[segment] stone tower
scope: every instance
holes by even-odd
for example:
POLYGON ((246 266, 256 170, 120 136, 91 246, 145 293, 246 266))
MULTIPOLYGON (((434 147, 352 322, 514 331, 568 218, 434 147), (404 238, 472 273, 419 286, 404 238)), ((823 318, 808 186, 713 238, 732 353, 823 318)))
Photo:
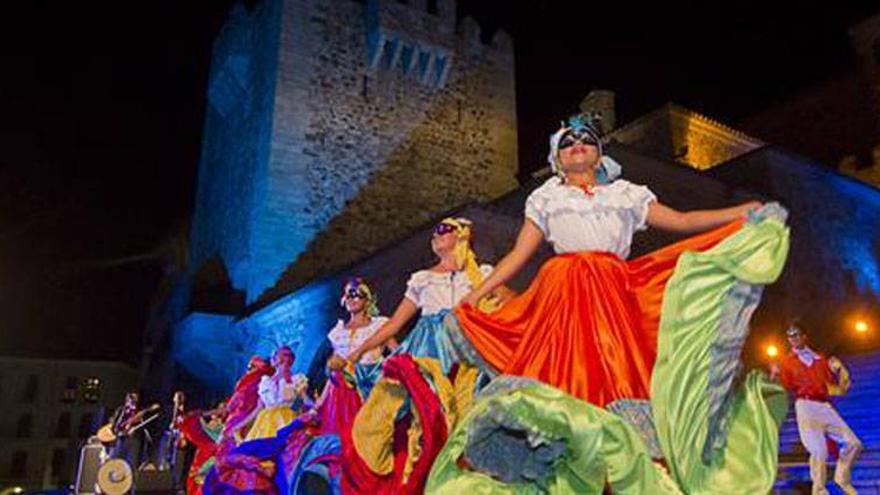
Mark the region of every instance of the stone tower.
POLYGON ((191 240, 194 271, 211 259, 221 259, 233 288, 245 293, 245 304, 268 300, 375 251, 446 211, 460 205, 492 199, 516 187, 517 140, 512 39, 498 31, 489 43, 482 43, 479 25, 468 17, 457 23, 455 1, 395 0, 264 0, 251 9, 237 4, 215 42, 210 78, 197 194, 191 240))

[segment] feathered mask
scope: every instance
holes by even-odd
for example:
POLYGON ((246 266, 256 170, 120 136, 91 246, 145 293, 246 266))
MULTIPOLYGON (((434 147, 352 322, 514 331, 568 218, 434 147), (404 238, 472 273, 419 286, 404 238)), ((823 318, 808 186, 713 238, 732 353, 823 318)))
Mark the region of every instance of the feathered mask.
POLYGON ((344 307, 346 298, 360 298, 365 300, 367 304, 367 313, 369 317, 377 316, 379 312, 377 304, 377 298, 363 277, 354 277, 345 284, 342 297, 339 304, 344 307))
POLYGON ((599 129, 599 117, 591 113, 583 113, 569 118, 567 122, 561 123, 561 128, 550 137, 550 151, 548 157, 548 161, 554 174, 564 179, 564 173, 559 158, 559 150, 577 142, 596 146, 600 157, 599 165, 596 170, 596 181, 602 184, 610 183, 620 177, 622 170, 620 164, 604 154, 602 139, 599 129))

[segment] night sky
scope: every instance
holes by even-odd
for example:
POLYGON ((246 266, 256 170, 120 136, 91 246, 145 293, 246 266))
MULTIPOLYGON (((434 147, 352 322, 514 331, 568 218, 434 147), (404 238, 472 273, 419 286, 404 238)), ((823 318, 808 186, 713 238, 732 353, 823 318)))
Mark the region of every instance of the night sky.
MULTIPOLYGON (((161 264, 151 254, 188 221, 194 196, 211 43, 232 0, 131 2, 6 5, 0 21, 0 339, 0 354, 39 356, 138 360, 148 303, 161 276, 161 264)), ((684 8, 665 1, 647 9, 641 2, 540 2, 540 8, 505 2, 459 1, 459 17, 469 13, 481 23, 487 40, 499 26, 515 37, 521 172, 527 173, 543 165, 547 134, 593 88, 613 89, 618 95, 618 122, 624 122, 671 100, 732 124, 796 91, 853 67, 846 27, 879 9, 870 2, 827 2, 818 6, 730 3, 720 10, 718 2, 684 8)))

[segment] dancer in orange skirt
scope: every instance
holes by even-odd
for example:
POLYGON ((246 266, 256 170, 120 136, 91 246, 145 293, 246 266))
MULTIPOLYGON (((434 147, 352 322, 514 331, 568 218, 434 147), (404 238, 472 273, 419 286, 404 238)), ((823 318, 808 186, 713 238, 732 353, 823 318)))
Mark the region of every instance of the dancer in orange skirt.
POLYGON ((466 296, 448 324, 460 326, 456 344, 460 351, 491 372, 532 377, 603 408, 620 400, 649 398, 651 376, 657 352, 657 332, 664 289, 681 252, 707 250, 738 229, 748 212, 762 205, 756 201, 725 209, 681 212, 662 204, 648 188, 619 178, 621 166, 603 153, 600 136, 588 118, 574 118, 551 137, 550 163, 555 174, 529 196, 525 206, 525 219, 514 247, 479 286, 466 296), (528 290, 492 314, 482 313, 473 305, 516 274, 546 239, 558 255, 546 262, 528 290), (706 232, 628 262, 633 234, 649 226, 680 233, 706 232))

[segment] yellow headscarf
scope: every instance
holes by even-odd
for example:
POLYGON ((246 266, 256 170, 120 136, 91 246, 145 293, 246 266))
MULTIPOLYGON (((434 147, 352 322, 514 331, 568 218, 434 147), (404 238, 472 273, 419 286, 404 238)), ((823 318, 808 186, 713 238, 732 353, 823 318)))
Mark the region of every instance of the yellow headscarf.
MULTIPOLYGON (((457 269, 465 272, 473 289, 476 289, 483 281, 483 276, 475 254, 470 245, 472 231, 471 227, 472 223, 469 219, 461 217, 455 218, 449 217, 442 220, 440 223, 449 225, 455 228, 457 240, 453 253, 455 257, 457 269)), ((493 311, 499 307, 498 302, 494 296, 486 296, 478 302, 478 309, 485 312, 489 312, 493 311)))

